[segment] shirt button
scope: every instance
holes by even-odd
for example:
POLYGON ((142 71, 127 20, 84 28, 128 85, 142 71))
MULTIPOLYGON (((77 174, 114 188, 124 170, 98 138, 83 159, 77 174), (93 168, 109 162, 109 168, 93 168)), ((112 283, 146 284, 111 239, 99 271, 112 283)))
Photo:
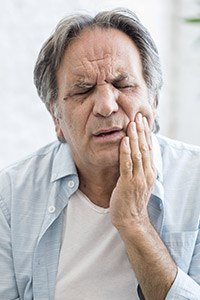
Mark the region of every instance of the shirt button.
POLYGON ((71 179, 68 183, 68 187, 71 188, 73 188, 75 186, 75 182, 72 180, 71 179))
POLYGON ((54 213, 55 211, 55 206, 49 206, 48 210, 50 214, 51 213, 54 213))

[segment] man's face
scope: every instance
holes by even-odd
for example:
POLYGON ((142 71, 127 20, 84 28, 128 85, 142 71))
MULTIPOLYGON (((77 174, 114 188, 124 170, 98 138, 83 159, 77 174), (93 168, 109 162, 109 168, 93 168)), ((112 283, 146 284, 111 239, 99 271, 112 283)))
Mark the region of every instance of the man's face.
POLYGON ((117 166, 119 162, 119 147, 121 139, 126 135, 127 126, 129 122, 134 120, 138 112, 147 117, 148 122, 151 127, 153 123, 155 111, 154 100, 150 98, 142 73, 142 65, 137 48, 131 39, 124 33, 116 29, 103 29, 97 28, 93 29, 86 29, 76 38, 72 41, 66 50, 57 74, 58 92, 58 102, 59 118, 55 120, 57 133, 59 135, 63 135, 68 144, 70 145, 73 157, 78 168, 84 167, 85 168, 91 167, 100 168, 117 166))

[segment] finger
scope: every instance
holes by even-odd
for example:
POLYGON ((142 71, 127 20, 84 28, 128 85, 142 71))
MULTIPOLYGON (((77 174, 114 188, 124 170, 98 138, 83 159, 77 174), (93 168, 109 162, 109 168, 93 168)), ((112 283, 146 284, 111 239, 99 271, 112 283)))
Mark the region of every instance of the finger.
POLYGON ((120 145, 120 175, 128 179, 132 178, 132 174, 133 166, 131 156, 131 152, 129 140, 129 136, 128 138, 127 136, 123 138, 120 145))
POLYGON ((127 132, 130 139, 131 155, 132 160, 133 164, 133 171, 134 175, 136 174, 140 175, 143 174, 142 156, 142 155, 139 148, 138 137, 136 126, 135 122, 130 122, 127 132))
POLYGON ((149 149, 149 145, 147 139, 148 135, 146 131, 145 132, 146 128, 144 122, 145 117, 141 117, 143 116, 139 113, 136 118, 136 122, 138 135, 138 142, 140 151, 142 155, 142 160, 144 173, 147 175, 151 170, 152 172, 152 165, 151 154, 149 149))
POLYGON ((145 131, 146 140, 150 151, 152 150, 151 135, 151 130, 147 121, 146 117, 143 117, 144 133, 145 131))

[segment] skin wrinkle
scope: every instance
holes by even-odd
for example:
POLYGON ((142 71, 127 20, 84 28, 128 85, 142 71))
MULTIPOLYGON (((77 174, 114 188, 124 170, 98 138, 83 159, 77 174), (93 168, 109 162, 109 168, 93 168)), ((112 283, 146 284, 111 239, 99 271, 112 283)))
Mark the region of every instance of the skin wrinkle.
MULTIPOLYGON (((120 87, 121 81, 127 81, 127 85, 132 85, 133 87, 133 88, 138 85, 135 82, 135 78, 132 76, 130 76, 124 72, 123 73, 116 76, 117 77, 112 76, 114 77, 110 80, 106 80, 105 78, 104 82, 98 84, 99 86, 107 83, 111 83, 114 86, 118 84, 120 87), (133 78, 133 81, 132 81, 128 78, 133 78)), ((96 86, 97 82, 92 82, 92 80, 86 78, 82 78, 72 85, 72 86, 68 89, 72 91, 71 94, 76 93, 77 90, 82 88, 83 89, 88 89, 93 88, 96 86)), ((66 100, 67 97, 63 99, 66 100)), ((70 93, 69 94, 70 96, 70 93)))
MULTIPOLYGON (((77 73, 79 74, 79 68, 83 67, 84 71, 85 69, 84 75, 84 77, 86 73, 88 77, 93 77, 93 73, 98 72, 98 67, 96 63, 102 61, 103 63, 108 60, 109 60, 107 64, 102 68, 106 70, 105 73, 109 68, 109 72, 111 75, 114 73, 113 68, 113 66, 116 60, 114 57, 115 57, 115 55, 120 58, 122 54, 120 50, 118 48, 114 49, 114 56, 110 51, 110 49, 107 45, 106 51, 106 55, 105 53, 103 57, 99 52, 101 51, 101 47, 98 47, 96 51, 96 49, 91 49, 90 58, 88 55, 84 60, 83 60, 81 65, 76 67, 75 70, 77 69, 77 73), (96 58, 91 58, 91 56, 96 58), (97 57, 100 56, 102 57, 97 57), (95 65, 92 64, 94 63, 95 65)), ((86 28, 81 32, 79 37, 76 42, 76 38, 68 47, 68 50, 70 50, 72 44, 73 44, 80 41, 82 35, 89 32, 93 31, 95 30, 90 28, 86 28)), ((98 30, 102 32, 102 33, 110 31, 109 29, 103 29, 98 28, 98 30)), ((78 61, 80 57, 75 57, 74 59, 78 61)), ((141 73, 143 73, 142 68, 142 66, 140 66, 141 70, 141 73)), ((127 46, 127 52, 130 48, 130 44, 128 48, 127 46)), ((91 39, 88 39, 88 43, 89 43, 91 39)), ((101 71, 100 69, 100 75, 101 73, 102 69, 101 71)), ((98 80, 95 81, 98 82, 98 80)))
POLYGON ((176 276, 177 268, 167 249, 150 221, 147 208, 156 174, 151 148, 151 134, 155 118, 157 100, 159 91, 162 85, 162 77, 157 50, 147 31, 142 27, 134 14, 123 15, 119 10, 114 12, 104 12, 96 16, 91 23, 78 17, 74 20, 68 18, 59 25, 62 31, 58 27, 52 36, 56 38, 53 43, 48 42, 40 55, 35 73, 35 82, 40 95, 47 104, 50 99, 45 97, 47 89, 54 90, 51 81, 47 82, 55 70, 44 75, 44 82, 38 79, 42 72, 44 63, 44 57, 50 57, 49 62, 52 66, 56 56, 62 59, 61 65, 57 65, 56 72, 57 94, 50 98, 55 100, 58 118, 54 118, 57 136, 68 142, 77 169, 80 183, 79 188, 93 203, 102 207, 109 207, 110 220, 117 230, 124 243, 126 252, 146 300, 164 300, 168 291, 176 276), (129 75, 127 79, 118 79, 125 73, 129 75), (51 51, 56 48, 64 51, 51 51), (61 44, 62 40, 69 42, 61 44), (46 82, 46 91, 43 87, 46 82))
MULTIPOLYGON (((150 113, 152 106, 147 102, 148 93, 142 73, 142 66, 138 51, 130 38, 123 33, 115 29, 103 31, 97 28, 96 31, 86 30, 81 33, 78 39, 73 41, 67 49, 62 61, 61 65, 57 73, 58 88, 58 108, 62 117, 56 125, 57 134, 63 136, 63 129, 69 126, 70 130, 64 130, 64 137, 70 144, 73 150, 78 146, 73 144, 75 140, 82 140, 85 148, 84 153, 88 153, 86 160, 96 156, 97 150, 89 140, 92 133, 104 127, 118 126, 122 128, 125 136, 126 135, 128 122, 134 119, 136 112, 142 111, 147 118, 149 123, 153 124, 153 119, 150 113), (92 112, 94 102, 98 109, 100 104, 99 97, 103 100, 108 90, 108 96, 112 92, 118 106, 118 112, 111 114, 110 118, 105 118, 99 115, 97 119, 92 112), (72 94, 71 87, 78 82, 83 81, 91 83, 97 82, 94 90, 88 96, 80 97, 72 94), (125 92, 111 85, 110 80, 124 73, 129 75, 129 83, 134 81, 134 88, 125 92), (77 111, 79 98, 81 101, 82 111, 79 115, 78 124, 74 124, 76 117, 72 115, 77 111), (76 128, 80 128, 78 136, 72 138, 70 132, 77 132, 76 128), (87 63, 87 60, 93 60, 96 52, 98 55, 95 61, 87 63), (117 36, 116 45, 111 44, 117 36), (84 133, 80 127, 80 123, 85 129, 84 133), (118 42, 119 36, 125 40, 118 42), (98 46, 99 40, 101 40, 101 47, 98 46), (98 59, 106 57, 106 61, 98 59), (102 55, 98 52, 103 49, 102 55), (134 106, 131 104, 134 99, 134 106), (84 137, 88 136, 87 141, 84 137), (126 53, 132 53, 130 56, 126 53), (85 114, 85 120, 82 119, 85 114), (105 85, 106 89, 102 90, 105 85), (78 44, 81 43, 81 48, 78 44), (87 36, 87 39, 83 39, 87 36)), ((110 164, 116 156, 116 163, 118 163, 118 147, 113 146, 109 150, 110 164)), ((107 154, 103 155, 104 150, 107 152, 106 147, 101 147, 97 160, 100 161, 102 156, 104 161, 107 154)))
POLYGON ((68 143, 79 174, 80 184, 79 189, 95 204, 105 208, 110 206, 110 215, 111 221, 118 231, 121 238, 124 242, 133 269, 140 283, 146 299, 163 300, 176 275, 176 267, 167 250, 152 226, 148 217, 147 206, 156 174, 150 151, 146 154, 150 140, 150 135, 153 125, 156 107, 154 97, 150 95, 143 76, 142 64, 137 47, 127 35, 115 29, 101 30, 96 27, 96 31, 86 30, 81 33, 78 40, 74 40, 66 51, 57 74, 58 88, 58 106, 61 113, 61 118, 55 120, 57 135, 63 136, 68 143), (70 89, 81 82, 82 87, 86 83, 93 86, 91 91, 80 94, 70 89), (105 135, 96 137, 95 133, 102 130, 111 130, 116 127, 120 129, 116 135, 105 135), (116 82, 116 78, 124 74, 128 74, 128 79, 116 82), (133 87, 127 87, 132 81, 132 77, 135 78, 133 87), (158 266, 153 265, 153 261, 158 261, 158 266), (125 143, 127 135, 130 143, 125 143), (111 53, 107 55, 108 47, 111 53), (152 276, 155 283, 151 283, 152 276), (159 286, 159 291, 157 294, 157 286, 159 286), (158 252, 163 252, 162 257, 158 252))
MULTIPOLYGON (((159 59, 156 47, 151 37, 146 29, 144 28, 135 14, 127 10, 117 10, 119 9, 109 12, 105 12, 98 14, 93 18, 89 17, 85 15, 77 16, 77 19, 73 17, 65 18, 59 23, 51 37, 47 40, 38 57, 34 71, 34 82, 37 88, 39 95, 49 111, 51 110, 57 98, 57 83, 54 75, 49 72, 42 78, 48 61, 51 67, 50 71, 57 73, 57 68, 62 60, 65 49, 67 48, 75 41, 81 40, 81 32, 88 31, 86 32, 100 30, 104 33, 111 29, 114 30, 118 30, 121 32, 126 32, 127 36, 131 39, 133 43, 138 45, 142 62, 143 75, 148 86, 151 94, 155 94, 155 101, 158 102, 159 91, 162 85, 162 73, 160 67, 159 59), (138 35, 133 35, 130 33, 138 32, 138 35), (119 15, 121 19, 119 23, 119 15)), ((158 122, 156 118, 153 131, 158 132, 159 128, 158 122)), ((99 49, 102 45, 102 42, 99 46, 99 49)))

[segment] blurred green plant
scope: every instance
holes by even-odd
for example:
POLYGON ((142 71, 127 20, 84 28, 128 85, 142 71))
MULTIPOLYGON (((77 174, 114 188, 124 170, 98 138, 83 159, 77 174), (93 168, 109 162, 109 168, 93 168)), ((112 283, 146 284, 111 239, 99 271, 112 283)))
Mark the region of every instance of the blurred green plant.
MULTIPOLYGON (((188 23, 192 23, 195 24, 200 23, 200 12, 194 17, 187 18, 184 20, 188 23)), ((199 12, 200 10, 200 0, 196 0, 197 4, 199 7, 199 12)))
MULTIPOLYGON (((197 14, 194 16, 189 17, 185 18, 184 17, 184 22, 188 23, 189 24, 195 26, 200 26, 200 0, 196 0, 196 2, 199 8, 197 14)), ((200 33, 195 43, 199 48, 200 40, 200 33)))
POLYGON ((200 16, 198 17, 186 18, 186 22, 191 23, 195 23, 193 24, 197 23, 200 23, 200 16))

